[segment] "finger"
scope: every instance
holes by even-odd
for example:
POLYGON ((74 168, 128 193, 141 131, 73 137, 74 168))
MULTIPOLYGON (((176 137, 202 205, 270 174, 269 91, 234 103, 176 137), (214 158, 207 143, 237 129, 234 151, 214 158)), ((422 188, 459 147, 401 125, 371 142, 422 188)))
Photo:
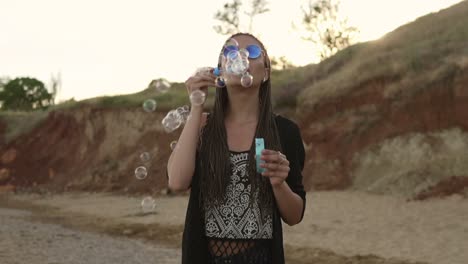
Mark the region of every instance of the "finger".
POLYGON ((281 164, 275 163, 263 163, 259 165, 261 166, 259 167, 262 167, 268 170, 269 171, 275 171, 279 169, 280 165, 281 164))
POLYGON ((263 149, 262 152, 262 154, 267 155, 274 155, 278 154, 278 151, 274 150, 267 149, 263 149))
POLYGON ((277 156, 273 155, 267 155, 261 154, 263 155, 259 158, 262 160, 263 160, 268 163, 278 163, 278 161, 279 161, 277 156))
POLYGON ((194 81, 209 81, 214 83, 216 79, 216 77, 215 76, 211 74, 212 75, 205 73, 201 73, 197 75, 192 77, 193 79, 194 77, 194 81))
POLYGON ((290 169, 288 165, 284 164, 272 163, 263 163, 259 165, 269 171, 279 171, 288 173, 290 169))
POLYGON ((198 67, 192 75, 193 76, 195 76, 201 73, 206 72, 211 72, 215 69, 212 67, 200 67, 199 69, 198 67))
POLYGON ((280 152, 279 151, 279 155, 282 159, 286 160, 286 155, 280 152))
POLYGON ((286 158, 281 158, 279 162, 278 163, 282 165, 287 166, 289 167, 290 163, 286 158))
POLYGON ((193 76, 189 78, 185 81, 185 83, 186 87, 190 87, 196 85, 198 83, 204 82, 208 82, 212 84, 214 84, 214 81, 211 79, 207 77, 201 76, 193 76))
POLYGON ((216 76, 215 76, 213 72, 209 72, 210 71, 206 72, 201 72, 200 75, 201 76, 205 78, 207 78, 213 81, 218 77, 216 76))
POLYGON ((212 73, 208 73, 208 74, 202 76, 202 77, 207 79, 213 82, 215 81, 217 77, 213 74, 212 73))
POLYGON ((196 78, 195 76, 194 82, 202 82, 200 81, 210 82, 210 85, 207 86, 212 87, 219 87, 216 84, 216 78, 212 76, 197 76, 196 78))
POLYGON ((192 83, 188 85, 189 90, 192 91, 199 89, 205 88, 208 87, 213 87, 215 86, 214 82, 208 81, 201 81, 193 83, 192 83))
POLYGON ((201 76, 216 77, 214 73, 214 68, 212 67, 204 67, 197 69, 197 70, 193 76, 201 76))
POLYGON ((265 171, 261 173, 262 176, 272 178, 282 178, 280 179, 285 180, 287 178, 288 174, 284 172, 272 171, 265 171))
POLYGON ((284 154, 279 151, 270 150, 266 149, 268 150, 262 152, 262 153, 266 158, 268 160, 272 162, 284 163, 288 163, 286 164, 289 165, 289 162, 284 154))
POLYGON ((289 161, 276 153, 268 155, 262 154, 261 159, 267 161, 265 162, 278 163, 282 163, 288 165, 289 165, 289 161))

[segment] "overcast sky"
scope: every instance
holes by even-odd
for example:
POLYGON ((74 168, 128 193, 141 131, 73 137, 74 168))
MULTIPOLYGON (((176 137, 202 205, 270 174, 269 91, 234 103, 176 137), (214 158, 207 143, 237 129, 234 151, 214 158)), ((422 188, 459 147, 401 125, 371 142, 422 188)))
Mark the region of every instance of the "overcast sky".
MULTIPOLYGON (((197 67, 215 66, 220 48, 226 38, 215 33, 212 27, 216 22, 213 17, 226 1, 204 0, 169 1, 143 0, 82 0, 78 1, 60 0, 0 0, 0 77, 34 77, 48 84, 52 74, 62 73, 62 90, 58 96, 58 100, 91 98, 97 96, 133 93, 144 89, 152 79, 163 77, 171 81, 184 82, 197 67)), ((431 12, 436 12, 461 1, 459 0, 342 0, 342 11, 352 24, 361 30, 361 41, 376 39, 399 26, 431 12)), ((254 23, 254 31, 264 43, 271 56, 285 56, 296 65, 304 65, 316 61, 315 52, 310 43, 302 41, 296 32, 291 29, 291 22, 300 20, 300 1, 269 0, 270 12, 260 15, 254 23)))

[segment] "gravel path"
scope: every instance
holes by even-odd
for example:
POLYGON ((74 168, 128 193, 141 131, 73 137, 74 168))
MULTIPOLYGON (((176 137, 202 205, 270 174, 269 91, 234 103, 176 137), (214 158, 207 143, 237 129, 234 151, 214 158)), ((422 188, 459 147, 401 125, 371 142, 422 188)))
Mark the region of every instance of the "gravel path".
POLYGON ((27 217, 31 214, 26 211, 0 208, 0 264, 89 264, 139 264, 158 263, 171 264, 180 263, 180 250, 159 246, 128 238, 118 238, 104 235, 72 230, 53 224, 48 224, 28 221, 27 217))

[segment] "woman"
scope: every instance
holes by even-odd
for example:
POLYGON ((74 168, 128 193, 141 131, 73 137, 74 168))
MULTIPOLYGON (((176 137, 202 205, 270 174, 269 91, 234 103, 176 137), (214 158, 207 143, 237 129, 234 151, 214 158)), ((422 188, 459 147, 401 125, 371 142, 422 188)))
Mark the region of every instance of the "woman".
MULTIPOLYGON (((271 99, 270 68, 270 60, 262 43, 252 35, 240 32, 228 38, 238 43, 237 49, 247 48, 250 52, 249 57, 248 71, 253 78, 250 88, 243 86, 238 75, 223 72, 225 87, 217 88, 214 107, 210 114, 203 114, 203 105, 192 105, 190 116, 185 125, 175 148, 168 162, 168 184, 170 189, 178 191, 191 189, 183 236, 182 251, 182 264, 221 263, 276 263, 284 263, 284 258, 281 219, 289 225, 298 224, 303 218, 306 201, 301 172, 303 168, 305 155, 300 132, 297 125, 289 119, 273 113, 271 99), (263 138, 265 142, 265 149, 260 157, 255 156, 255 138, 263 138), (265 162, 261 166, 266 170, 262 173, 257 173, 256 162, 258 158, 265 162)), ((197 72, 185 82, 189 94, 196 90, 207 92, 208 87, 215 87, 216 75, 211 71, 197 72)), ((226 59, 221 55, 217 66, 225 69, 226 59)), ((225 45, 221 53, 225 55, 227 50, 233 47, 225 45)))

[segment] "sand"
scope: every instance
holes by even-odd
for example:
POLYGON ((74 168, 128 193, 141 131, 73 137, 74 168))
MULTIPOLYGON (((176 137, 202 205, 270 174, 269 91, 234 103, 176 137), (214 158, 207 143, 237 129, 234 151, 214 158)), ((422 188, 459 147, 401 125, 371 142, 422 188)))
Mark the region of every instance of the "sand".
MULTIPOLYGON (((468 263, 468 223, 468 200, 456 195, 441 199, 407 202, 401 198, 385 195, 377 195, 354 191, 317 191, 308 194, 307 208, 302 222, 294 227, 283 224, 287 263, 343 263, 345 259, 348 263, 409 263, 416 262, 436 264, 464 264, 468 263)), ((138 234, 142 228, 147 227, 157 233, 164 233, 162 229, 172 230, 165 239, 176 242, 172 244, 175 248, 179 248, 188 196, 165 196, 155 197, 157 204, 156 213, 146 214, 141 213, 140 202, 143 197, 125 196, 108 193, 69 193, 57 195, 13 194, 0 198, 4 200, 0 205, 20 203, 55 208, 55 213, 60 212, 62 222, 67 222, 66 216, 82 216, 90 223, 103 228, 103 223, 118 223, 120 228, 117 232, 126 235, 138 234)), ((73 221, 79 221, 79 217, 72 217, 73 221)))
POLYGON ((175 264, 180 263, 180 250, 168 248, 163 245, 157 245, 143 242, 136 239, 108 236, 110 235, 75 230, 55 224, 41 223, 28 221, 29 212, 22 210, 0 208, 0 263, 5 264, 83 264, 87 263, 98 264, 125 264, 130 263, 137 264, 158 263, 175 264))

